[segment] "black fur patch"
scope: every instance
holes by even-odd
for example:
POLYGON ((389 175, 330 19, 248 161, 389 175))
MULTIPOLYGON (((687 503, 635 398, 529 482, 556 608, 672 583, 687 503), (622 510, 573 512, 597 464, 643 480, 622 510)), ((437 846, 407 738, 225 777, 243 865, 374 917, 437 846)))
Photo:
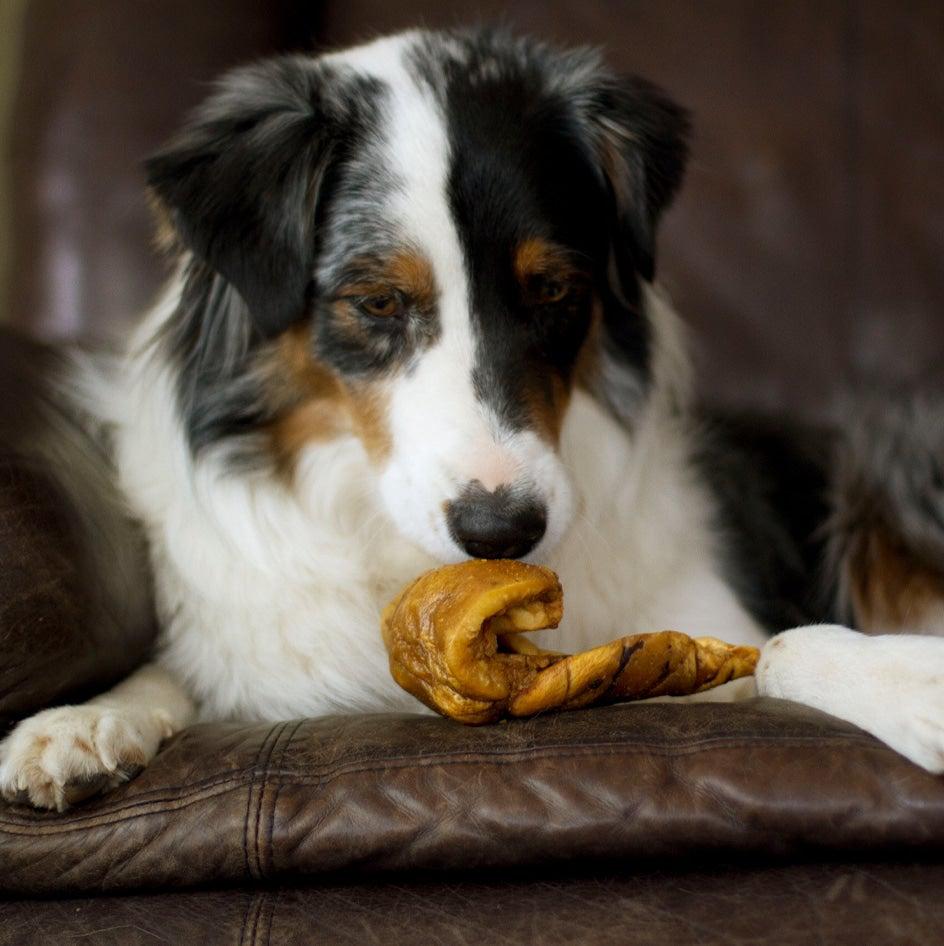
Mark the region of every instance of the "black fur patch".
POLYGON ((237 289, 249 307, 256 329, 268 337, 287 327, 301 312, 313 262, 315 211, 328 166, 347 137, 370 119, 371 104, 378 92, 367 79, 340 79, 311 59, 287 56, 229 74, 180 136, 146 163, 149 184, 161 202, 170 209, 176 229, 183 243, 237 289))
POLYGON ((777 631, 799 625, 836 620, 832 591, 823 581, 827 539, 825 525, 830 515, 829 492, 830 465, 836 441, 829 431, 792 425, 784 419, 742 414, 710 417, 702 430, 695 459, 702 476, 714 493, 717 515, 714 525, 725 557, 726 579, 747 610, 768 630, 777 631))
POLYGON ((510 269, 517 243, 538 236, 564 246, 585 263, 602 306, 604 336, 601 342, 621 369, 636 374, 643 389, 650 369, 650 328, 641 307, 639 279, 651 279, 654 271, 654 228, 659 215, 679 184, 685 159, 686 117, 658 91, 637 79, 615 79, 598 66, 594 53, 564 52, 496 30, 452 35, 460 50, 442 46, 434 36, 415 53, 416 70, 440 97, 452 147, 449 196, 471 278, 471 307, 477 342, 475 385, 478 396, 514 429, 527 423, 526 392, 546 383, 551 372, 569 385, 578 352, 590 326, 590 302, 561 313, 525 306, 510 269))

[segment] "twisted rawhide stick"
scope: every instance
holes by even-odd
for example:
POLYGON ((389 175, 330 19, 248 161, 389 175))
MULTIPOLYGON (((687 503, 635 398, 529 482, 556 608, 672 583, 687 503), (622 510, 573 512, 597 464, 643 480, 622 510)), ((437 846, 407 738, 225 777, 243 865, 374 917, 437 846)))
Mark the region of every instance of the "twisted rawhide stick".
POLYGON ((436 712, 467 724, 486 724, 507 716, 524 718, 541 712, 668 695, 684 695, 699 692, 754 672, 759 653, 755 648, 734 646, 713 638, 694 639, 673 630, 628 636, 574 655, 542 651, 521 635, 525 632, 557 627, 563 615, 562 588, 552 570, 515 561, 474 560, 429 571, 402 590, 383 612, 382 629, 393 676, 397 683, 436 712))

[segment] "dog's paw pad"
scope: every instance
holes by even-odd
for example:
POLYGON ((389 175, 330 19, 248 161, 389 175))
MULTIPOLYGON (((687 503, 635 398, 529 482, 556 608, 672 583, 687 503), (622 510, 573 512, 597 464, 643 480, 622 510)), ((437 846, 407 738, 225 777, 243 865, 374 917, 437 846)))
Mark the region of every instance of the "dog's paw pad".
POLYGON ((0 746, 0 793, 8 801, 59 811, 128 780, 146 764, 150 754, 143 735, 131 720, 112 710, 93 705, 54 708, 42 712, 20 723, 0 746))

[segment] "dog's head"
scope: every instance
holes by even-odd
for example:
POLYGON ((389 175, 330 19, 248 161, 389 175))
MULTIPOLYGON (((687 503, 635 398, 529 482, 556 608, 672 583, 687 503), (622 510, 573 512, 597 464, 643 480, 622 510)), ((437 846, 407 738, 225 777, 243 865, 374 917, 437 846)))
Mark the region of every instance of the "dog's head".
POLYGON ((614 77, 587 51, 563 52, 494 32, 435 34, 416 31, 319 58, 293 56, 265 62, 230 74, 182 134, 148 163, 149 183, 186 259, 181 305, 165 331, 180 372, 180 404, 193 451, 224 443, 248 445, 288 471, 303 453, 337 437, 358 436, 378 475, 385 510, 403 533, 437 558, 541 556, 561 537, 571 517, 571 489, 556 446, 572 389, 607 370, 609 407, 626 418, 645 397, 651 369, 651 330, 640 286, 653 278, 655 223, 681 181, 687 117, 655 88, 640 79, 614 77))

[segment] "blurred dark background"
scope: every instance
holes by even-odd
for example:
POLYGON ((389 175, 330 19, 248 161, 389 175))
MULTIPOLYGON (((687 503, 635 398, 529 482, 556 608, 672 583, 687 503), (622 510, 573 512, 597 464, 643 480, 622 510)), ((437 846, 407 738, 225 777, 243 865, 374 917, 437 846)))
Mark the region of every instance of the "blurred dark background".
POLYGON ((944 373, 944 4, 939 0, 788 0, 680 0, 512 2, 205 0, 0 0, 6 7, 4 51, 12 75, 3 140, 7 235, 3 319, 47 338, 110 334, 131 322, 149 301, 166 273, 150 249, 151 230, 138 163, 206 92, 208 80, 227 66, 271 52, 343 45, 411 25, 441 26, 497 19, 559 42, 602 44, 612 65, 654 79, 695 112, 696 132, 688 183, 666 220, 661 239, 660 275, 693 331, 703 393, 714 402, 822 415, 849 384, 935 384, 944 373))

